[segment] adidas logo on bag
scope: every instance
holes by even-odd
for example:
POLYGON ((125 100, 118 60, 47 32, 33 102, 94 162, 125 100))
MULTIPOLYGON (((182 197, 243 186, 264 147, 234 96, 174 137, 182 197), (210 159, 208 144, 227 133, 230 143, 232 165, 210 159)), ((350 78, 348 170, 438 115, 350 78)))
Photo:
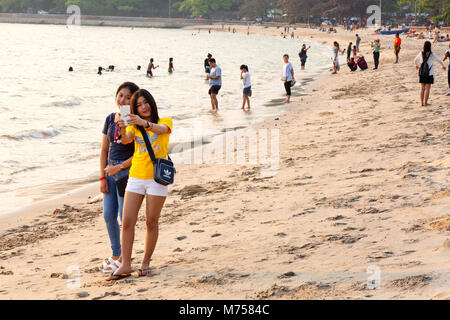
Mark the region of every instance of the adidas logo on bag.
POLYGON ((165 171, 164 169, 164 173, 166 177, 171 178, 171 171, 166 169, 165 171))

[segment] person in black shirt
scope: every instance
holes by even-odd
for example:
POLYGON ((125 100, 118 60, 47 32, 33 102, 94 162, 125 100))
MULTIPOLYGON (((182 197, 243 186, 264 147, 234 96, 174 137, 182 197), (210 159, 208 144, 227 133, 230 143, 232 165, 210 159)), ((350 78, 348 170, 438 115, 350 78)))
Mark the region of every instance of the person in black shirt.
POLYGON ((206 77, 206 80, 208 80, 208 76, 210 72, 211 68, 210 69, 209 61, 212 57, 212 56, 209 52, 207 56, 207 57, 204 61, 204 65, 206 77))
MULTIPOLYGON (((121 253, 120 228, 118 222, 118 215, 122 221, 122 210, 123 206, 125 189, 134 151, 134 144, 129 144, 125 145, 121 143, 120 129, 118 125, 120 118, 120 113, 111 113, 106 119, 102 133, 103 133, 100 156, 100 190, 103 195, 103 205, 104 217, 110 239, 112 252, 112 256, 104 261, 102 269, 104 273, 112 273, 120 267, 121 263, 121 253)), ((115 100, 118 108, 123 105, 129 105, 132 96, 139 88, 136 84, 129 82, 125 82, 118 88, 115 100)))
POLYGON ((304 43, 303 45, 299 54, 299 55, 301 62, 301 70, 304 70, 307 58, 307 52, 311 47, 306 48, 306 46, 304 43))

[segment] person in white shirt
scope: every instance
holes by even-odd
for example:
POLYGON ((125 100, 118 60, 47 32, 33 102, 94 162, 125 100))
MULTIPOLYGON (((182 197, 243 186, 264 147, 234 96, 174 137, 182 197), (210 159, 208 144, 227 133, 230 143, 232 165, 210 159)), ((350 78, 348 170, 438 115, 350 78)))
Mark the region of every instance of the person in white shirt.
POLYGON ((290 101, 291 93, 291 89, 293 81, 295 81, 294 74, 294 69, 292 65, 289 61, 289 56, 290 55, 286 54, 283 57, 284 63, 282 81, 284 82, 284 86, 286 91, 286 99, 283 103, 289 103, 290 101))
POLYGON ((433 62, 435 61, 439 62, 442 66, 443 70, 447 70, 446 69, 444 62, 432 52, 431 47, 432 46, 430 41, 426 41, 424 44, 423 50, 418 54, 414 61, 416 66, 416 69, 419 70, 419 81, 421 85, 420 96, 421 102, 421 106, 427 106, 430 93, 431 86, 434 82, 434 71, 433 62), (427 62, 422 67, 423 61, 427 62))
POLYGON ((251 88, 251 82, 249 70, 247 65, 241 65, 240 68, 241 72, 240 79, 243 80, 244 89, 243 90, 243 101, 242 110, 245 110, 245 106, 247 102, 248 107, 248 110, 250 110, 250 101, 249 97, 252 95, 251 88))

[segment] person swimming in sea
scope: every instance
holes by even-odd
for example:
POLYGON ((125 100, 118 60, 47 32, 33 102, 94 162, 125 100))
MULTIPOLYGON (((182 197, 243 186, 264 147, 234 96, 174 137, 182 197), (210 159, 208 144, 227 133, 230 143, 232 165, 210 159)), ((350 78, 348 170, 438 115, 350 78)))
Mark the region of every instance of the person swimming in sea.
POLYGON ((150 62, 148 66, 147 73, 147 77, 153 77, 153 73, 152 70, 155 69, 156 69, 160 66, 158 65, 159 66, 154 66, 154 59, 152 58, 151 57, 150 62))
POLYGON ((169 73, 173 73, 173 71, 175 71, 173 64, 173 58, 170 58, 169 61, 169 66, 168 71, 169 73))

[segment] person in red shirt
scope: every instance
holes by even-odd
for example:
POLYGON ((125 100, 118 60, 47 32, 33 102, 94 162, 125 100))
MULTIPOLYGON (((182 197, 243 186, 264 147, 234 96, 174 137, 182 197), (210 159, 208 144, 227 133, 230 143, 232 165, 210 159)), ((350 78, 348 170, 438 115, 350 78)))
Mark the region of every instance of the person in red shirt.
POLYGON ((396 56, 396 62, 394 63, 398 63, 399 57, 399 53, 401 49, 401 41, 402 43, 399 33, 396 33, 396 37, 394 43, 394 52, 396 56))

